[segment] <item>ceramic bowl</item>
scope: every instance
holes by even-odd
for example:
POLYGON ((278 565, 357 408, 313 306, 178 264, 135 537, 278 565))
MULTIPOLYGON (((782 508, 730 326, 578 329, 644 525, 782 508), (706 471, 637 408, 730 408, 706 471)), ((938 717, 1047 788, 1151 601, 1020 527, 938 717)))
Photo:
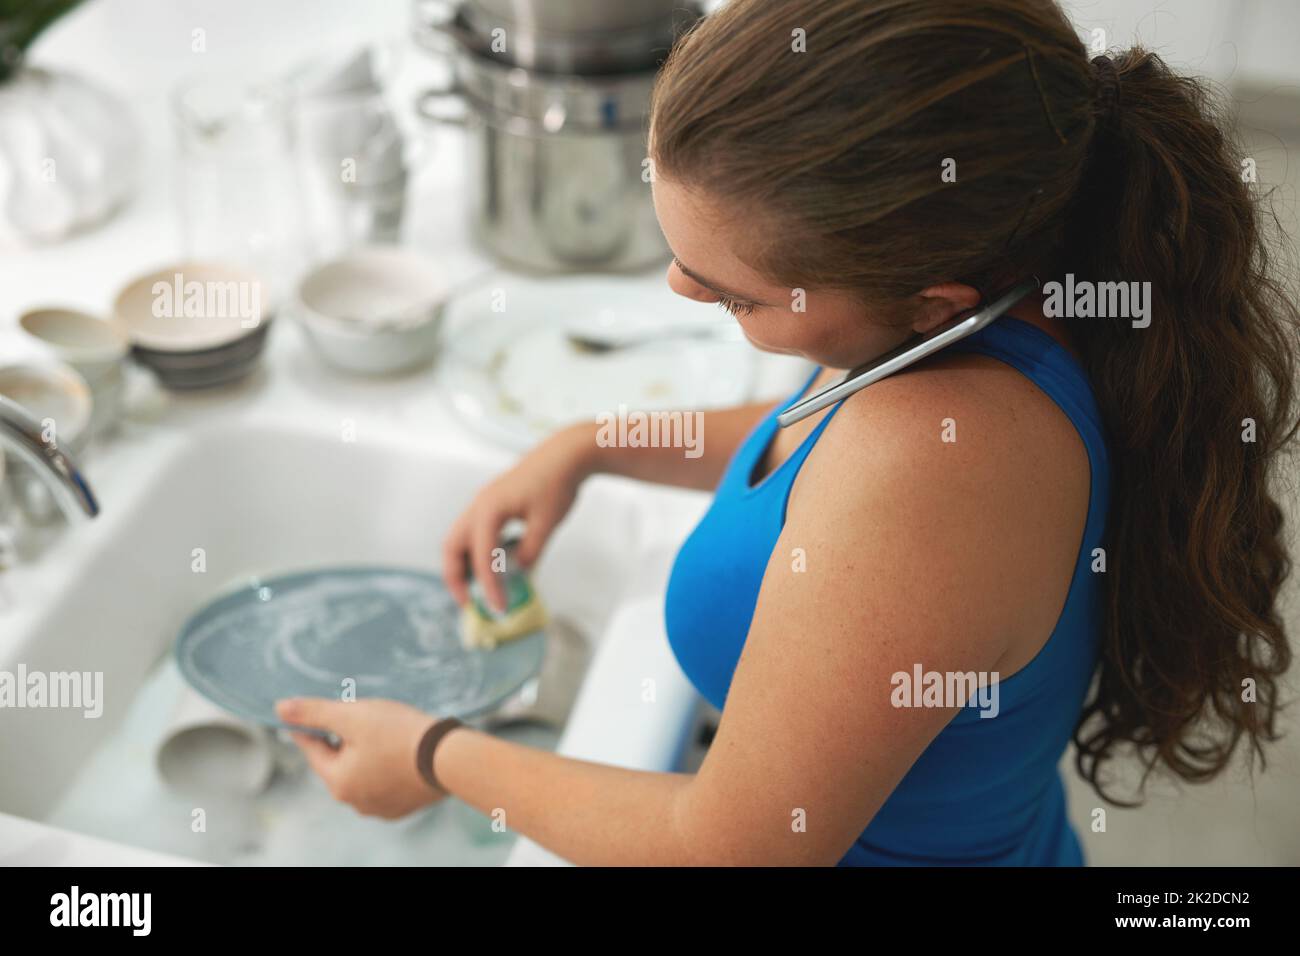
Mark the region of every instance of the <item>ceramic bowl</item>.
POLYGON ((249 271, 218 263, 182 263, 141 276, 130 283, 118 294, 113 310, 114 321, 127 333, 136 360, 154 371, 163 385, 175 389, 195 389, 230 383, 248 375, 256 366, 265 345, 271 320, 263 280, 249 271))
POLYGON ((428 364, 438 352, 447 286, 437 267, 416 253, 396 246, 372 246, 357 250, 310 270, 298 284, 293 313, 314 347, 329 364, 348 372, 373 375, 401 373, 428 364))
POLYGON ((133 348, 133 354, 137 361, 151 369, 165 387, 174 390, 190 390, 216 386, 235 382, 250 374, 259 362, 272 322, 264 319, 260 326, 250 335, 218 348, 186 352, 171 352, 139 347, 133 348))
POLYGON ((19 317, 19 325, 29 336, 43 344, 55 357, 73 368, 84 378, 92 393, 94 408, 90 431, 95 434, 110 430, 120 420, 123 410, 125 386, 124 369, 130 346, 125 333, 115 323, 76 309, 59 307, 47 307, 28 311, 19 317))

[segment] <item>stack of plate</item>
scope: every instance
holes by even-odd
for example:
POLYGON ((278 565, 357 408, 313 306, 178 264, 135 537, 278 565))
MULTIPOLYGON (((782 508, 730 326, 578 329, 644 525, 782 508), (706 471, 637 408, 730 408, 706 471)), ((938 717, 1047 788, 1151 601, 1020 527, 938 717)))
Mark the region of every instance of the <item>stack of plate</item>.
POLYGON ((265 346, 270 324, 260 278, 231 266, 187 262, 137 278, 123 289, 114 303, 114 317, 131 341, 133 355, 140 363, 153 370, 165 387, 179 390, 204 388, 227 384, 244 378, 255 368, 265 346))

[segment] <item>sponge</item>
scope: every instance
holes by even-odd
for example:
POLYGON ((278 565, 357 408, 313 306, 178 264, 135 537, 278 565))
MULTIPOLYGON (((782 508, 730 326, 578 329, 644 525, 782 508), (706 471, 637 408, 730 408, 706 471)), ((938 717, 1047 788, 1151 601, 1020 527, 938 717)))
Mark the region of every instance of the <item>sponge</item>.
POLYGON ((547 614, 523 571, 514 570, 507 574, 504 582, 507 609, 503 615, 490 609, 477 581, 470 581, 471 598, 462 611, 460 623, 460 635, 463 646, 469 649, 493 649, 500 644, 533 633, 547 624, 547 614))
POLYGON ((494 650, 499 644, 533 633, 547 624, 547 613, 540 602, 534 595, 529 601, 501 616, 491 616, 481 611, 472 601, 463 609, 460 623, 462 644, 468 649, 494 650))

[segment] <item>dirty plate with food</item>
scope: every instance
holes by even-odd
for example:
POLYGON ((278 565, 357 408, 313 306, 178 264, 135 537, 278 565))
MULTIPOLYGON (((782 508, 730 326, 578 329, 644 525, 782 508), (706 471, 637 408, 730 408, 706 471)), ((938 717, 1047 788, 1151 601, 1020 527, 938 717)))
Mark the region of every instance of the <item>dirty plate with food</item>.
POLYGON ((452 301, 447 314, 447 350, 438 381, 449 403, 472 428, 495 442, 515 450, 525 450, 558 428, 577 421, 595 421, 599 415, 666 410, 705 410, 742 404, 751 397, 755 376, 754 350, 739 335, 733 320, 710 307, 673 295, 657 273, 652 279, 605 277, 546 279, 501 276, 452 301))

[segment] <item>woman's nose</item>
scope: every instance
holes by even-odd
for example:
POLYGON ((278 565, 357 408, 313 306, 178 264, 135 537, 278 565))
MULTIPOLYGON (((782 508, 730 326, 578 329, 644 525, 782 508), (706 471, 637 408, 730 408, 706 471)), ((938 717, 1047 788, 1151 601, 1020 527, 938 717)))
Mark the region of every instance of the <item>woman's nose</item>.
POLYGON ((692 300, 707 303, 716 302, 719 298, 716 294, 684 274, 675 261, 669 265, 667 273, 667 281, 671 290, 677 294, 692 300))

